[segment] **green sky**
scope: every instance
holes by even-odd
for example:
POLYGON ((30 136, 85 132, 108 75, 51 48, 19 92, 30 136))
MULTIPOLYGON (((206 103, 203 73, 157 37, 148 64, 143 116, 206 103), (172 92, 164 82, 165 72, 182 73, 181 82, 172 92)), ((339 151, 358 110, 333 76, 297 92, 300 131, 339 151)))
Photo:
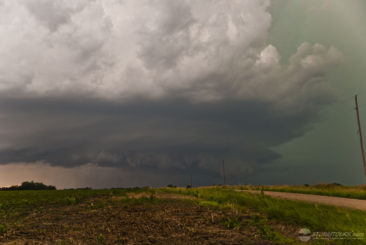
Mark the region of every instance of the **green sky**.
POLYGON ((353 97, 356 92, 359 96, 361 119, 364 125, 366 124, 366 32, 366 2, 362 0, 352 0, 348 1, 338 0, 327 1, 311 0, 306 1, 300 0, 273 0, 271 8, 273 22, 270 35, 270 42, 277 47, 282 57, 282 62, 286 63, 289 56, 295 52, 297 47, 303 42, 318 43, 328 46, 333 46, 340 50, 345 56, 345 62, 329 73, 329 78, 338 95, 337 102, 327 106, 323 110, 319 121, 313 125, 313 129, 303 136, 276 148, 283 156, 272 169, 274 171, 263 173, 262 178, 263 183, 267 179, 276 179, 280 183, 292 183, 337 182, 345 184, 360 184, 365 182, 358 139, 353 97))

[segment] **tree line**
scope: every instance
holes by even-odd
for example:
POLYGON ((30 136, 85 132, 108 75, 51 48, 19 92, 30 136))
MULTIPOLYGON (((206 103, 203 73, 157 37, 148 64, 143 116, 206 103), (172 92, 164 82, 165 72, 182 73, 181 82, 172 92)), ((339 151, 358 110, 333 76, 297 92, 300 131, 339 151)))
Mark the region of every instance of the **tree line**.
POLYGON ((18 185, 13 186, 9 187, 2 187, 0 190, 56 190, 56 186, 46 185, 42 183, 30 181, 31 182, 25 181, 27 182, 23 182, 20 186, 18 185))

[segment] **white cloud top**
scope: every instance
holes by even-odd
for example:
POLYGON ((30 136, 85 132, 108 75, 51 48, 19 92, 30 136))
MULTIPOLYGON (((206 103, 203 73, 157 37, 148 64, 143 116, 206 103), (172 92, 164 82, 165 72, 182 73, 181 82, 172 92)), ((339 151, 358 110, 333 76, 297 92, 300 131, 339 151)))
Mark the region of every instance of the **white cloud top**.
POLYGON ((32 96, 45 96, 73 94, 121 101, 137 97, 152 98, 181 97, 190 101, 199 102, 229 99, 255 99, 283 104, 294 103, 292 97, 312 96, 307 93, 322 87, 325 91, 327 86, 319 79, 329 68, 343 57, 334 47, 328 48, 318 44, 313 46, 303 43, 286 66, 280 64, 280 56, 275 46, 267 44, 267 36, 271 23, 271 16, 268 12, 269 0, 250 1, 202 0, 171 1, 167 0, 141 1, 126 0, 122 1, 84 0, 68 1, 28 0, 1 0, 0 5, 0 37, 0 92, 32 96))

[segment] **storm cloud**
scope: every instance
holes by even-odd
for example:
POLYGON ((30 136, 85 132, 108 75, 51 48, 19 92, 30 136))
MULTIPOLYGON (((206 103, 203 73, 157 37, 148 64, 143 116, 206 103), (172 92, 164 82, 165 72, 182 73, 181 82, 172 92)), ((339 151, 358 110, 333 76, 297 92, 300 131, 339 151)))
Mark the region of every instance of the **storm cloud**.
POLYGON ((268 42, 268 32, 271 26, 270 1, 187 0, 183 1, 156 0, 152 1, 107 1, 97 0, 57 1, 35 0, 24 1, 0 0, 0 58, 0 163, 7 164, 21 162, 45 162, 51 165, 73 167, 89 164, 143 172, 176 173, 193 172, 215 177, 219 175, 219 164, 223 158, 230 163, 232 175, 236 178, 249 173, 254 174, 257 168, 268 165, 281 156, 270 149, 306 133, 317 118, 319 110, 334 99, 334 93, 326 73, 343 60, 342 53, 333 47, 307 43, 301 44, 289 60, 282 60, 278 50, 268 42))

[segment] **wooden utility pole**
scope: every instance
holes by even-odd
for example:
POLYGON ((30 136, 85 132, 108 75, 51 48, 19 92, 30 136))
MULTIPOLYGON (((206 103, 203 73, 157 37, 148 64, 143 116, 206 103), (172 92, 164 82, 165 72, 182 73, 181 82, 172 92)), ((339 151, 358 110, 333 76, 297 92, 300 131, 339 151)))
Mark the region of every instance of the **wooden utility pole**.
POLYGON ((192 182, 192 174, 190 174, 190 186, 193 187, 192 182))
POLYGON ((225 164, 224 159, 222 163, 222 168, 224 181, 224 185, 226 185, 226 181, 225 168, 225 164))
POLYGON ((356 111, 358 127, 358 133, 360 138, 360 142, 362 157, 364 170, 365 178, 366 176, 366 161, 364 148, 363 141, 361 126, 360 118, 359 114, 358 99, 357 95, 355 95, 355 99, 356 111))

